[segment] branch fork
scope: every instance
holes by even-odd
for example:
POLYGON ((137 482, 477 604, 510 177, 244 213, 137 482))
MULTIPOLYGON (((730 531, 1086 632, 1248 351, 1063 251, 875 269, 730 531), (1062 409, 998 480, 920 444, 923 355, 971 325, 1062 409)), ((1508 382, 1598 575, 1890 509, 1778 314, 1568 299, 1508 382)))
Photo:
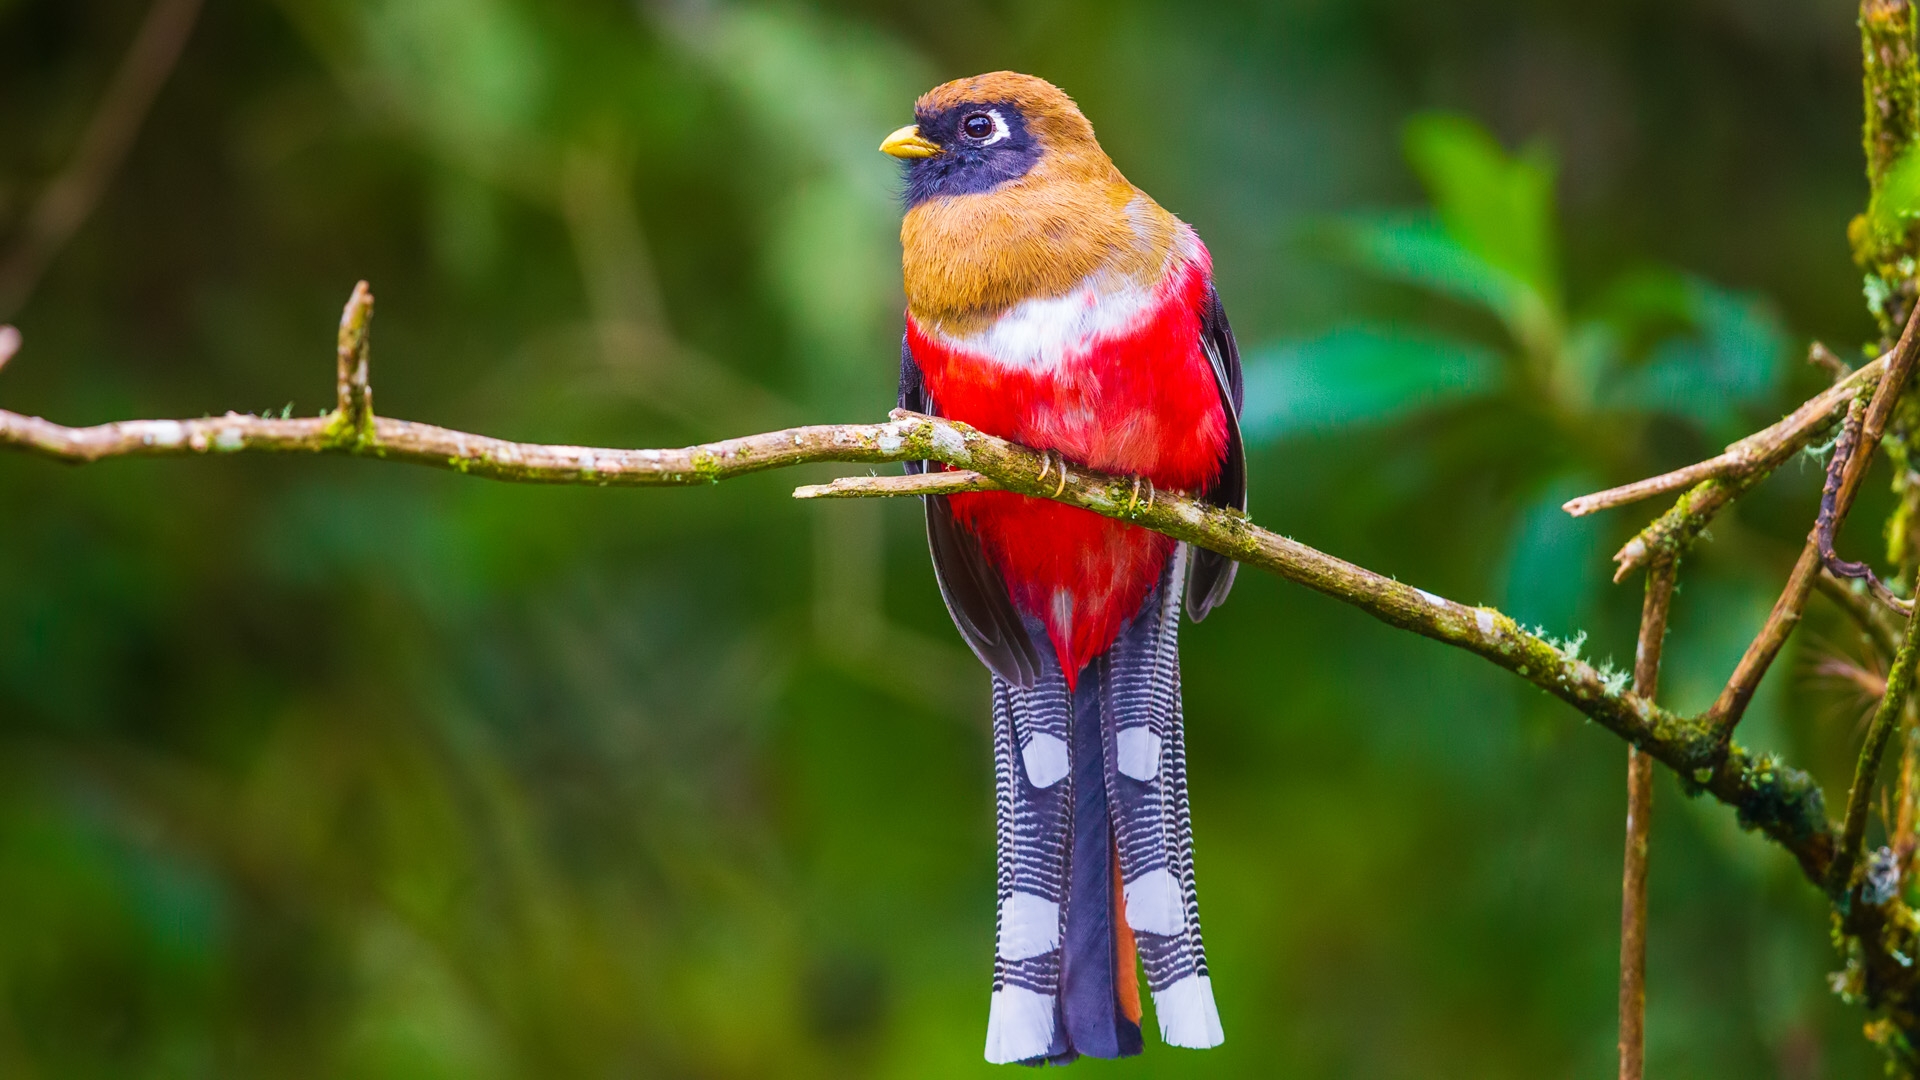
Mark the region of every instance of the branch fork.
MULTIPOLYGON (((337 345, 335 409, 320 418, 290 419, 239 415, 183 420, 131 420, 78 429, 0 409, 0 446, 77 464, 118 457, 244 452, 327 453, 409 462, 502 481, 603 486, 688 486, 817 461, 868 465, 926 462, 942 466, 919 474, 850 476, 795 490, 795 498, 893 497, 997 490, 1050 500, 1135 524, 1219 553, 1347 603, 1390 625, 1472 652, 1555 696, 1675 772, 1690 790, 1705 791, 1735 809, 1743 825, 1760 830, 1794 856, 1810 881, 1831 889, 1850 879, 1858 860, 1855 799, 1850 797, 1846 832, 1829 822, 1821 790, 1809 777, 1768 755, 1755 755, 1732 740, 1733 726, 1824 567, 1813 537, 1775 613, 1713 711, 1692 718, 1671 713, 1652 700, 1652 674, 1638 671, 1656 651, 1661 618, 1645 622, 1633 688, 1625 674, 1592 666, 1575 648, 1530 632, 1496 609, 1459 603, 1371 571, 1260 527, 1240 511, 1216 507, 1183 492, 1155 490, 1144 478, 1105 474, 942 418, 896 410, 885 423, 797 427, 675 449, 625 449, 520 443, 375 414, 369 372, 372 293, 357 285, 341 319, 337 345)), ((1874 446, 1913 361, 1912 329, 1897 349, 1796 410, 1787 420, 1739 444, 1741 466, 1720 465, 1667 516, 1684 513, 1703 487, 1722 485, 1722 503, 1797 450, 1840 406, 1873 389, 1861 420, 1859 446, 1874 446)), ((1843 519, 1869 455, 1847 454, 1833 498, 1833 527, 1843 519)), ((1644 553, 1669 570, 1698 525, 1685 523, 1644 553)), ((1855 904, 1856 919, 1913 920, 1897 896, 1880 905, 1855 904)), ((1890 697, 1912 670, 1913 619, 1909 619, 1901 678, 1889 678, 1890 697)))
MULTIPOLYGON (((1712 516, 1800 449, 1844 410, 1838 438, 1825 475, 1818 518, 1775 606, 1712 707, 1699 719, 1715 747, 1737 754, 1733 733, 1763 676, 1800 618, 1808 594, 1816 585, 1836 600, 1893 659, 1858 758, 1839 834, 1826 836, 1827 863, 1801 861, 1808 878, 1828 894, 1849 953, 1848 970, 1835 979, 1844 996, 1890 1012, 1868 1029, 1905 1064, 1920 1066, 1910 1051, 1920 1028, 1920 974, 1914 963, 1920 943, 1920 921, 1898 888, 1899 854, 1869 862, 1864 856, 1866 827, 1886 750, 1906 714, 1920 652, 1920 621, 1913 602, 1895 594, 1866 564, 1847 561, 1835 554, 1835 541, 1920 355, 1920 314, 1910 312, 1899 340, 1890 352, 1851 374, 1833 362, 1838 382, 1768 429, 1735 443, 1722 455, 1670 473, 1570 501, 1564 508, 1575 516, 1692 485, 1667 513, 1643 530, 1616 555, 1618 581, 1638 565, 1650 566, 1635 689, 1651 695, 1652 672, 1638 679, 1647 658, 1649 635, 1663 625, 1673 563, 1696 540, 1712 516), (1904 619, 1897 645, 1886 612, 1904 619), (1847 581, 1864 582, 1869 595, 1855 593, 1847 581)), ((1630 811, 1623 903, 1620 1061, 1623 1080, 1641 1076, 1644 957, 1645 820, 1651 794, 1636 758, 1629 771, 1630 811)))
POLYGON ((362 279, 355 287, 340 319, 337 343, 336 409, 329 419, 328 432, 336 438, 362 448, 370 446, 376 439, 370 373, 370 336, 374 299, 368 283, 362 279))
POLYGON ((898 496, 1001 490, 1054 501, 1139 525, 1271 572, 1358 608, 1383 622, 1474 653, 1554 695, 1737 810, 1743 823, 1762 830, 1794 855, 1810 878, 1825 880, 1836 838, 1818 787, 1804 774, 1718 739, 1705 721, 1676 715, 1628 688, 1626 675, 1594 667, 1568 647, 1529 632, 1498 610, 1455 602, 1368 570, 1256 525, 1241 511, 1216 507, 1181 492, 1155 490, 1142 478, 1104 474, 941 418, 896 410, 886 423, 798 427, 675 449, 624 449, 521 443, 374 414, 367 348, 374 300, 364 283, 356 287, 342 317, 337 349, 335 410, 318 418, 286 419, 240 415, 184 420, 131 420, 78 429, 0 409, 0 446, 77 464, 117 457, 246 452, 341 454, 426 465, 480 477, 518 482, 607 486, 688 486, 812 462, 879 464, 925 461, 945 466, 919 475, 853 476, 798 489, 798 498, 898 496))

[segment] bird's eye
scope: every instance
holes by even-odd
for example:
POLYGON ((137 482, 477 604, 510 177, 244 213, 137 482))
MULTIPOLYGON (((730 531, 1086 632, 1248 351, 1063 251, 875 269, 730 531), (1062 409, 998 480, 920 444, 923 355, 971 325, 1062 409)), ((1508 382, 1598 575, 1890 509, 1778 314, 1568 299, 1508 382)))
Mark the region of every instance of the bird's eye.
POLYGON ((994 134, 997 126, 993 117, 986 113, 973 113, 964 118, 961 125, 963 131, 968 137, 978 140, 984 140, 994 134))

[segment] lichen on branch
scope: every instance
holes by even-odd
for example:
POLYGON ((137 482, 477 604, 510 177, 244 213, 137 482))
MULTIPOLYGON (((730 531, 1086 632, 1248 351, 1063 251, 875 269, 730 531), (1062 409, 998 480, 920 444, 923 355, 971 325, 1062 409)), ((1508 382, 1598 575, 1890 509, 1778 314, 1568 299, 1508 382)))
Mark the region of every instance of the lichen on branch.
POLYGON ((1899 177, 1916 163, 1911 154, 1920 135, 1920 43, 1916 42, 1915 14, 1911 0, 1862 0, 1859 18, 1862 51, 1864 111, 1863 140, 1870 190, 1868 209, 1849 223, 1848 236, 1856 263, 1865 272, 1868 304, 1886 338, 1905 321, 1915 299, 1915 258, 1920 249, 1920 225, 1888 205, 1891 189, 1900 185, 1899 177))
POLYGON ((78 429, 0 409, 0 446, 78 464, 131 456, 185 456, 247 452, 336 454, 415 463, 502 481, 609 486, 676 486, 704 484, 771 469, 818 462, 878 464, 930 461, 949 468, 918 477, 854 477, 795 492, 802 497, 860 497, 996 489, 1059 502, 1129 522, 1223 554, 1354 606, 1384 622, 1474 653, 1561 699, 1736 810, 1743 824, 1760 830, 1791 852, 1811 879, 1823 882, 1832 860, 1835 834, 1818 788, 1805 774, 1716 737, 1711 724, 1667 711, 1628 689, 1626 674, 1588 664, 1573 646, 1530 632, 1496 609, 1457 603, 1350 563, 1256 525, 1244 515, 1177 492, 1157 491, 1141 479, 1096 472, 942 418, 898 411, 886 423, 807 426, 674 449, 624 449, 521 443, 372 414, 368 334, 373 298, 363 282, 355 291, 341 323, 335 411, 311 420, 237 415, 185 420, 131 420, 78 429))

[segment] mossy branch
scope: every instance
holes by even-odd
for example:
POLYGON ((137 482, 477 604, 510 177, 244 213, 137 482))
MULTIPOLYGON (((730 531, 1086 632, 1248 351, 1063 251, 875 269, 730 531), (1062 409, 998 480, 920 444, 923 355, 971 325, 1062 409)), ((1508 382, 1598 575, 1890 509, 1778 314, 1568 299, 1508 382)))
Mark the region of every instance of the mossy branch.
POLYGON ((1864 105, 1863 139, 1870 190, 1868 209, 1849 224, 1848 235, 1856 264, 1865 272, 1868 303, 1885 336, 1901 324, 1913 305, 1915 257, 1920 250, 1920 229, 1882 207, 1887 185, 1920 136, 1920 43, 1916 42, 1916 20, 1911 0, 1861 0, 1859 11, 1864 105))
POLYGON ((1902 713, 1911 687, 1920 639, 1920 616, 1909 614, 1904 634, 1886 681, 1886 688, 1876 709, 1856 765, 1856 770, 1849 795, 1840 846, 1833 864, 1830 888, 1838 893, 1855 885, 1852 876, 1861 856, 1873 788, 1879 773, 1885 750, 1902 713))
POLYGON ((355 444, 365 444, 374 438, 374 419, 372 393, 370 382, 370 337, 373 312, 373 298, 368 282, 358 282, 342 314, 337 339, 337 401, 330 433, 337 438, 351 438, 355 444))
MULTIPOLYGON (((1828 426, 1856 395, 1878 384, 1891 355, 1882 356, 1841 378, 1835 385, 1796 408, 1792 413, 1765 429, 1736 441, 1715 457, 1661 475, 1569 500, 1562 509, 1575 517, 1625 505, 1693 485, 1696 501, 1701 488, 1714 481, 1735 484, 1764 477, 1786 461, 1828 426)), ((1645 562, 1650 552, 1666 545, 1644 543, 1628 565, 1626 548, 1614 558, 1623 563, 1621 575, 1645 562)), ((1713 504, 1716 509, 1724 499, 1713 504)))
MULTIPOLYGON (((1897 855, 1883 850, 1863 875, 1860 870, 1869 805, 1884 751, 1904 711, 1916 660, 1912 607, 1891 592, 1865 565, 1848 563, 1833 554, 1834 537, 1849 512, 1873 456, 1902 402, 1920 351, 1920 308, 1908 305, 1900 339, 1889 352, 1801 406, 1782 421, 1698 465, 1572 501, 1564 508, 1579 515, 1694 483, 1667 513, 1644 529, 1617 554, 1616 582, 1636 566, 1651 564, 1653 573, 1686 550, 1716 513, 1789 458, 1844 407, 1847 415, 1828 469, 1817 520, 1774 607, 1712 707, 1698 720, 1733 754, 1733 733, 1759 684, 1798 623, 1811 590, 1820 584, 1870 631, 1882 624, 1881 608, 1908 614, 1906 629, 1859 760, 1839 841, 1827 836, 1830 859, 1824 879, 1804 857, 1801 866, 1828 893, 1849 963, 1836 985, 1850 999, 1885 1013, 1868 1031, 1903 1075, 1915 1075, 1914 1037, 1920 1033, 1920 973, 1913 964, 1920 923, 1902 898, 1897 855), (1869 595, 1855 596, 1835 575, 1865 580, 1869 595)), ((1622 1076, 1630 1076, 1638 1060, 1627 1042, 1628 977, 1623 967, 1622 1076)), ((1637 860, 1630 840, 1627 865, 1629 909, 1637 860)), ((1623 961, 1630 961, 1632 926, 1623 920, 1623 961)))
POLYGON ((362 282, 341 319, 335 411, 314 419, 283 419, 235 414, 203 419, 123 421, 78 429, 0 409, 0 446, 77 464, 130 456, 183 456, 248 452, 339 454, 427 465, 493 479, 537 483, 618 486, 693 486, 776 468, 819 462, 878 464, 932 460, 953 469, 926 477, 851 478, 796 492, 800 497, 923 494, 932 491, 999 489, 1052 500, 1136 524, 1223 554, 1348 603, 1389 624, 1477 654, 1554 695, 1737 810, 1743 823, 1766 833, 1793 854, 1811 879, 1825 881, 1837 835, 1827 819, 1820 790, 1805 774, 1716 739, 1710 725, 1669 712, 1629 690, 1625 674, 1602 670, 1492 608, 1461 604, 1380 575, 1255 525, 1243 515, 1127 477, 1094 472, 941 418, 897 411, 887 423, 800 427, 677 449, 619 449, 522 443, 373 415, 368 376, 368 333, 373 298, 362 282))
MULTIPOLYGON (((1645 1027, 1645 992, 1648 866, 1653 787, 1652 759, 1631 745, 1628 749, 1626 838, 1623 860, 1618 1050, 1621 1080, 1641 1080, 1644 1075, 1645 1027)), ((1649 567, 1635 654, 1633 691, 1650 701, 1655 695, 1679 561, 1670 556, 1658 559, 1649 567)))
MULTIPOLYGON (((1849 416, 1857 419, 1857 439, 1843 437, 1830 464, 1819 515, 1783 590, 1760 633, 1754 638, 1705 719, 1728 743, 1763 677, 1799 621, 1814 584, 1823 568, 1840 574, 1842 567, 1829 559, 1833 537, 1847 517, 1889 421, 1903 397, 1920 353, 1920 306, 1911 311, 1898 342, 1885 358, 1886 366, 1867 400, 1868 384, 1858 384, 1848 405, 1849 416)), ((1850 422, 1845 430, 1850 436, 1856 429, 1850 422)))

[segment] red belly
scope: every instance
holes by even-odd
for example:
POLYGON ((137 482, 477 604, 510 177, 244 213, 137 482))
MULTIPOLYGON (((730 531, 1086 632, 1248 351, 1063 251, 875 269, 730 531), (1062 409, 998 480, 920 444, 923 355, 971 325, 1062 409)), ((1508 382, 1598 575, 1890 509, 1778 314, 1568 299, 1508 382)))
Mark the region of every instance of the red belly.
MULTIPOLYGON (((1200 316, 1208 282, 1201 267, 1191 266, 1160 292, 1163 301, 1123 335, 1103 340, 1045 373, 1003 366, 927 337, 908 319, 909 344, 932 398, 943 415, 1028 446, 1059 451, 1072 461, 1108 472, 1148 477, 1159 489, 1201 490, 1219 474, 1226 451, 1226 423, 1215 375, 1200 343, 1200 316)), ((1002 574, 1015 607, 1044 621, 1070 683, 1089 660, 1105 651, 1157 582, 1174 542, 1160 534, 1042 499, 995 492, 952 496, 955 517, 978 537, 989 560, 1002 574)))

